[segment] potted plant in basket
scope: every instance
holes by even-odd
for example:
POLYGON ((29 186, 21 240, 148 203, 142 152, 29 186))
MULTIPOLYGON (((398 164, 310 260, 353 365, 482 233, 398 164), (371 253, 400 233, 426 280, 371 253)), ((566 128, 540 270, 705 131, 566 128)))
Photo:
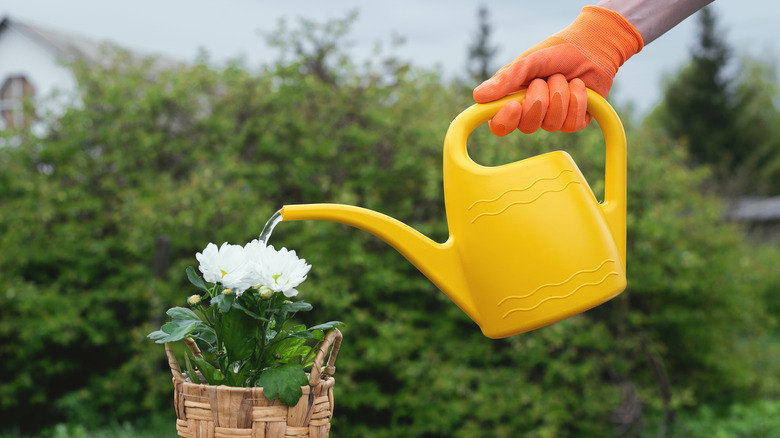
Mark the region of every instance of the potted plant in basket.
POLYGON ((243 246, 224 243, 220 248, 211 243, 197 255, 201 276, 191 266, 186 269, 187 278, 200 292, 187 298, 188 307, 172 307, 166 314, 172 319, 147 337, 164 344, 174 378, 177 430, 182 437, 214 436, 216 431, 225 436, 247 436, 247 429, 264 429, 254 436, 282 436, 292 428, 303 436, 327 436, 333 408, 333 365, 341 340, 340 321, 332 321, 310 327, 294 322, 295 313, 313 310, 312 306, 298 297, 297 287, 305 280, 311 267, 293 251, 282 248, 277 250, 256 239, 243 246), (168 343, 183 341, 189 348, 181 367, 168 343), (327 367, 322 365, 330 349, 327 367))

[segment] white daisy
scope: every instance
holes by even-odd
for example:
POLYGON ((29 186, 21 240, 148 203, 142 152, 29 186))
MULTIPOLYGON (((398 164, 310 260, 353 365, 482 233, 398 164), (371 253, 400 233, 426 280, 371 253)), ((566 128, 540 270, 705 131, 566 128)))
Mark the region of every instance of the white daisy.
POLYGON ((245 257, 248 264, 248 268, 246 274, 246 281, 253 286, 259 286, 262 282, 262 277, 260 274, 260 265, 265 258, 265 254, 269 251, 264 242, 257 239, 255 239, 244 246, 245 257))
POLYGON ((261 283, 265 285, 275 292, 283 292, 286 297, 291 297, 295 296, 299 293, 295 288, 306 279, 311 266, 306 263, 304 259, 298 258, 294 250, 290 252, 284 247, 277 251, 273 246, 268 246, 263 253, 261 262, 257 266, 258 272, 261 278, 261 283))
POLYGON ((248 279, 249 265, 246 258, 244 247, 237 245, 232 245, 225 242, 218 248, 214 243, 209 243, 202 253, 196 253, 196 259, 200 262, 199 269, 203 274, 205 281, 212 283, 221 283, 225 288, 232 289, 238 296, 245 290, 253 284, 248 279))

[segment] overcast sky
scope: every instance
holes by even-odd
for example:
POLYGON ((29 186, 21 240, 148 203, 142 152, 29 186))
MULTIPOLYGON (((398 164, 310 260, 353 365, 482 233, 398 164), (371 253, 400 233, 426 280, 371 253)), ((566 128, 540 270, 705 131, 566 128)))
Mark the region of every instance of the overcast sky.
MULTIPOLYGON (((388 44, 395 34, 404 37, 406 42, 392 53, 421 67, 440 68, 447 77, 465 72, 466 49, 477 31, 476 11, 482 2, 488 6, 493 27, 493 43, 499 47, 496 63, 498 68, 526 49, 569 24, 578 14, 582 6, 597 3, 578 0, 496 0, 488 2, 457 0, 444 1, 404 0, 375 2, 352 0, 315 1, 205 0, 0 0, 0 15, 97 39, 107 39, 129 48, 189 60, 194 60, 199 49, 205 49, 215 63, 243 56, 249 67, 274 60, 276 53, 265 47, 259 31, 272 31, 280 18, 285 17, 292 23, 299 16, 319 22, 345 16, 349 11, 357 10, 359 15, 349 38, 355 43, 354 52, 357 57, 366 56, 378 42, 388 44)), ((616 80, 612 96, 621 103, 631 101, 642 112, 659 100, 663 74, 676 71, 686 60, 695 35, 695 18, 691 18, 652 43, 623 66, 616 80)), ((774 62, 780 53, 777 41, 780 37, 780 0, 716 0, 714 5, 728 42, 741 54, 766 57, 774 62)))

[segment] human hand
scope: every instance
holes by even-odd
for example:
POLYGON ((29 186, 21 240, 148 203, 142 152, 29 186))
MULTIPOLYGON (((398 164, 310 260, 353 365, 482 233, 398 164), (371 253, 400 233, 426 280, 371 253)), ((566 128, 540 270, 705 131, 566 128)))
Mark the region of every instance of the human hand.
POLYGON ((631 24, 616 12, 601 7, 587 6, 570 26, 533 47, 502 68, 492 77, 474 89, 473 95, 476 102, 486 103, 527 88, 527 93, 522 103, 512 102, 505 104, 491 120, 489 124, 491 131, 497 135, 507 135, 516 128, 525 133, 531 133, 541 128, 550 131, 561 130, 565 132, 571 132, 584 128, 590 123, 591 117, 587 112, 587 99, 586 86, 606 98, 618 69, 627 59, 640 51, 643 46, 642 37, 631 24))

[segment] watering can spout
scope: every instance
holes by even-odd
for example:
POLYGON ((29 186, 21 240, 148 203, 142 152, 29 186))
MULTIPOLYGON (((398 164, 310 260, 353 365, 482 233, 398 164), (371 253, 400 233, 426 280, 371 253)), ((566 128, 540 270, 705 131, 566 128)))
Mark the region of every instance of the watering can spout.
POLYGON ((299 205, 286 205, 280 210, 282 221, 314 220, 335 222, 351 226, 368 232, 386 242, 399 252, 443 292, 473 320, 478 321, 478 313, 471 297, 464 293, 467 289, 462 267, 458 255, 453 246, 452 236, 444 244, 439 244, 402 222, 386 215, 364 208, 354 206, 337 204, 301 204, 299 205))

